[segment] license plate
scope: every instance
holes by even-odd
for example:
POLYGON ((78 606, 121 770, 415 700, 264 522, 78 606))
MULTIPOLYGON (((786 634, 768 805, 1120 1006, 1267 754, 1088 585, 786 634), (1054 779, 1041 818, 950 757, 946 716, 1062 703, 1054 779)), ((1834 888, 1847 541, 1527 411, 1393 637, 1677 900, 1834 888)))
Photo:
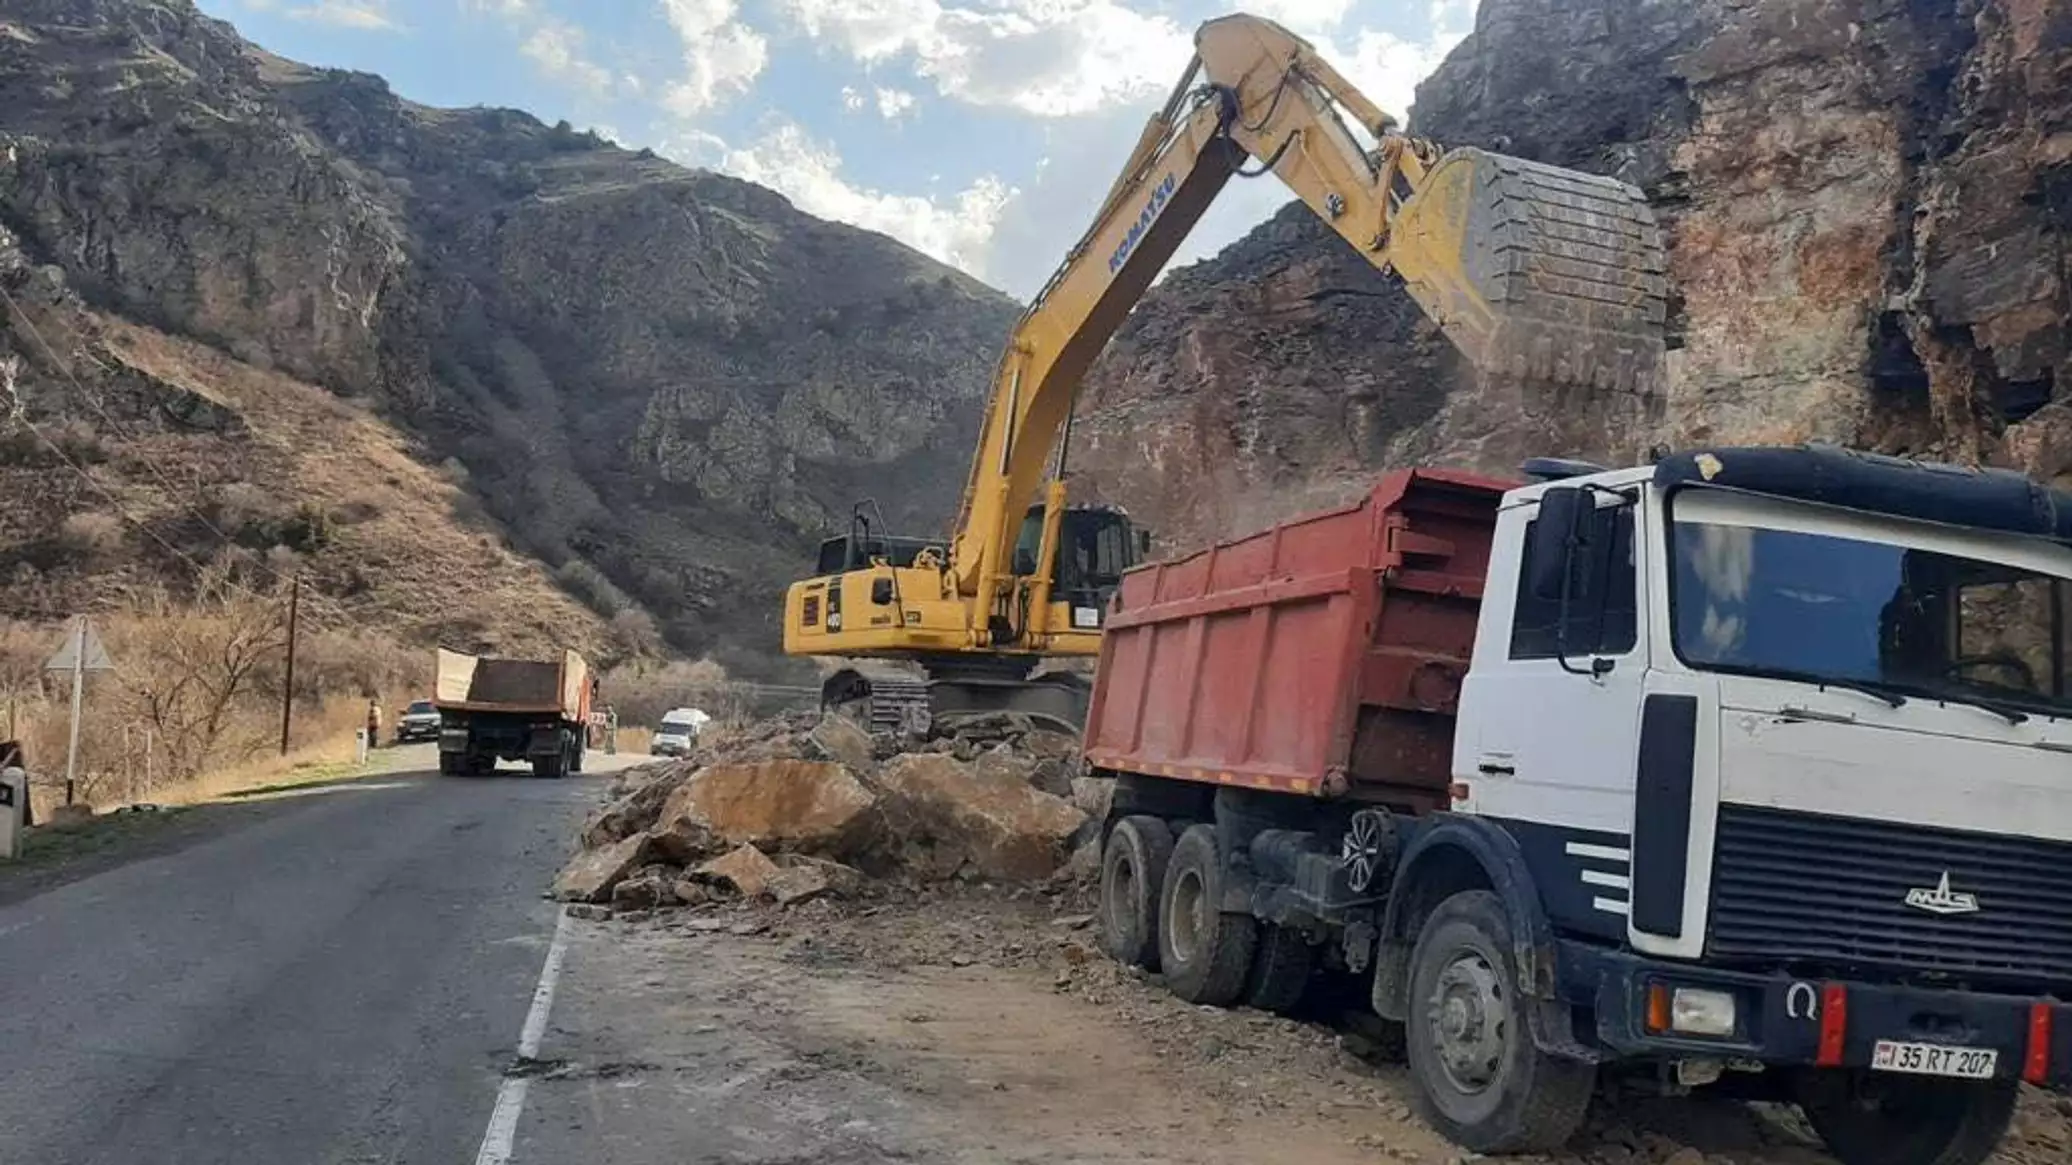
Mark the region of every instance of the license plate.
POLYGON ((1876 1070, 1898 1073, 1988 1080, 1994 1075, 1998 1054, 1995 1050, 1882 1040, 1876 1042, 1871 1066, 1876 1070))

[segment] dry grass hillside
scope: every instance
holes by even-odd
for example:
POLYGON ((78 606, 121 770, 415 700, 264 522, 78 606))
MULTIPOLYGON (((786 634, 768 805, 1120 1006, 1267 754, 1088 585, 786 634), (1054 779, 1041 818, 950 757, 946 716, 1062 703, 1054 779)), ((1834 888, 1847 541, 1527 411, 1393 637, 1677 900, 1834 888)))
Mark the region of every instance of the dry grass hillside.
POLYGON ((491 651, 549 649, 562 644, 609 655, 613 637, 603 620, 564 593, 538 564, 514 553, 467 493, 376 417, 315 386, 231 360, 213 349, 96 313, 41 312, 28 346, 43 362, 25 361, 19 380, 55 382, 65 407, 57 418, 27 417, 8 437, 0 487, 15 502, 0 513, 0 561, 6 567, 0 614, 33 623, 56 622, 74 613, 131 610, 169 579, 192 573, 195 564, 222 563, 239 585, 266 592, 297 571, 307 583, 305 617, 313 628, 353 629, 403 643, 491 651))

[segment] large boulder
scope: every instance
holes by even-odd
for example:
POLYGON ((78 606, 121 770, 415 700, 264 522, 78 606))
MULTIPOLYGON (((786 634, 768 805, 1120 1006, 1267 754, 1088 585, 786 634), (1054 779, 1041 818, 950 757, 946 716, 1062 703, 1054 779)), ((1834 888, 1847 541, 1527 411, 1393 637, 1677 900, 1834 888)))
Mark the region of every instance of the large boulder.
POLYGON ((645 834, 638 834, 596 849, 586 849, 579 852, 558 875, 551 890, 552 897, 561 901, 594 903, 606 901, 614 888, 631 871, 650 862, 653 844, 645 834))
POLYGON ((654 830, 659 845, 675 860, 687 862, 698 848, 710 853, 715 841, 735 846, 750 844, 766 849, 806 851, 839 857, 861 852, 872 838, 877 796, 841 763, 795 760, 768 760, 708 766, 677 787, 663 805, 654 830))
POLYGON ((880 768, 878 780, 884 794, 886 818, 906 844, 904 859, 924 866, 916 872, 935 877, 966 866, 982 876, 1003 881, 1035 881, 1053 874, 1066 858, 1066 844, 1086 817, 1068 801, 1033 788, 1007 764, 966 764, 939 752, 894 757, 880 768))

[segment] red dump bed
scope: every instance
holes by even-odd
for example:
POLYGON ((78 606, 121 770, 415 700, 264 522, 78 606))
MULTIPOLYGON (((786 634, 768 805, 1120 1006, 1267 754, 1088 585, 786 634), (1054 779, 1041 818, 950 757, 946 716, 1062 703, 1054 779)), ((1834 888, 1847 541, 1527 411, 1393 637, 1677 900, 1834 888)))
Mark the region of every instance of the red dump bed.
POLYGON ((1449 804, 1451 733, 1460 684, 1469 661, 1500 496, 1515 484, 1448 470, 1391 472, 1354 505, 1295 518, 1259 534, 1127 573, 1106 623, 1085 740, 1088 759, 1101 768, 1315 795, 1349 794, 1422 812, 1449 804))

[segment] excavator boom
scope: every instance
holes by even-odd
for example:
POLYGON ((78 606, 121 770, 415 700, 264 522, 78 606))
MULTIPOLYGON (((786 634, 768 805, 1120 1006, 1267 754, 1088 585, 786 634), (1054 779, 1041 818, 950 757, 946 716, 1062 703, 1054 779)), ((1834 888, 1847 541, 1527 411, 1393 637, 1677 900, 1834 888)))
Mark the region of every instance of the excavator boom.
POLYGON ((1015 675, 1045 657, 1093 654, 1105 593, 1089 608, 1082 592, 1055 601, 1066 529, 1065 460, 1071 410, 1086 370, 1228 181, 1272 174, 1371 263, 1399 272, 1407 291, 1478 371, 1528 382, 1644 394, 1654 389, 1663 351, 1666 281, 1661 235, 1639 190, 1615 180, 1473 149, 1449 151, 1408 135, 1301 39, 1265 19, 1236 15, 1208 21, 1196 33, 1196 55, 1163 107, 1151 117, 1090 227, 1020 318, 1003 353, 951 541, 930 574, 878 563, 895 590, 926 592, 867 634, 805 621, 830 596, 846 604, 839 577, 798 584, 787 602, 786 649, 799 654, 904 656, 940 667, 984 666, 995 706, 1010 706, 1015 675))

